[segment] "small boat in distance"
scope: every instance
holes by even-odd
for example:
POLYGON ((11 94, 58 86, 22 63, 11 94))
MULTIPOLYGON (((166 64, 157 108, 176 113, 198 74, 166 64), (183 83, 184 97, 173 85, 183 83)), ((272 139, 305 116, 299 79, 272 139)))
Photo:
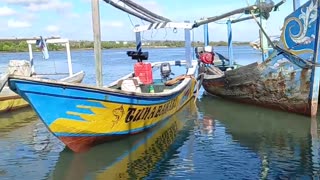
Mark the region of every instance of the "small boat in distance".
POLYGON ((315 116, 317 113, 318 103, 320 70, 318 53, 319 47, 319 0, 309 0, 285 19, 283 28, 279 43, 274 45, 272 51, 267 58, 260 63, 256 62, 248 65, 239 67, 228 71, 222 71, 213 65, 202 63, 201 65, 204 75, 202 85, 208 94, 242 102, 273 108, 310 116, 315 116))
MULTIPOLYGON (((26 39, 28 45, 29 51, 29 61, 23 60, 10 60, 8 67, 8 72, 4 73, 0 78, 0 113, 3 112, 13 111, 14 110, 29 106, 28 102, 26 101, 17 94, 9 89, 9 88, 6 84, 9 75, 23 76, 26 77, 50 78, 49 76, 61 75, 65 76, 58 81, 67 82, 81 83, 85 75, 83 71, 77 73, 73 73, 72 69, 72 65, 70 52, 69 41, 68 39, 50 38, 45 40, 41 38, 30 39, 26 39), (32 44, 37 44, 41 47, 40 49, 43 53, 45 59, 48 59, 49 57, 46 44, 50 44, 51 43, 55 43, 62 44, 66 46, 68 66, 69 73, 63 73, 55 74, 57 73, 47 74, 49 73, 43 74, 37 73, 35 70, 34 64, 33 62, 34 60, 32 52, 32 44)), ((15 41, 20 39, 14 38, 15 41)), ((9 38, 5 40, 10 40, 9 38)))
MULTIPOLYGON (((127 55, 138 62, 134 65, 134 71, 126 76, 119 79, 107 86, 100 87, 74 83, 49 80, 33 77, 9 76, 9 85, 10 89, 17 93, 30 103, 48 129, 57 137, 69 148, 75 152, 81 152, 86 151, 93 146, 100 143, 139 133, 153 127, 163 120, 174 114, 195 96, 197 81, 195 77, 198 63, 197 60, 191 60, 191 52, 186 53, 186 60, 176 61, 166 61, 151 63, 145 63, 144 60, 148 60, 149 56, 147 52, 141 52, 141 39, 140 32, 148 29, 149 25, 136 27, 135 29, 137 40, 137 51, 128 51, 127 55), (155 72, 160 69, 158 78, 155 72)), ((182 27, 189 39, 186 38, 186 51, 191 50, 190 31, 192 23, 174 23, 168 22, 165 27, 179 28, 182 27)), ((95 66, 99 67, 98 62, 95 66)))

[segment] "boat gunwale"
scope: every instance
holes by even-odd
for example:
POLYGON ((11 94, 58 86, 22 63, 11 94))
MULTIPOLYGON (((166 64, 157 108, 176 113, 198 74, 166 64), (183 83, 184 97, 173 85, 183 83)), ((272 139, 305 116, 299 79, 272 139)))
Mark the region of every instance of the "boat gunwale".
MULTIPOLYGON (((111 88, 110 87, 111 83, 108 87, 99 87, 92 85, 81 84, 66 82, 58 81, 60 80, 43 79, 35 77, 12 76, 9 76, 8 80, 9 84, 12 79, 14 79, 20 81, 26 81, 30 83, 33 82, 37 82, 43 84, 50 84, 50 86, 67 86, 68 89, 89 90, 101 93, 108 93, 118 95, 116 94, 127 95, 137 97, 157 98, 162 97, 167 97, 172 95, 176 95, 178 93, 188 85, 192 78, 193 77, 187 77, 177 86, 172 89, 169 90, 164 92, 152 93, 148 93, 132 92, 111 88)), ((190 68, 188 68, 187 75, 194 75, 196 70, 196 65, 197 61, 193 61, 192 64, 193 66, 190 68)), ((123 78, 119 78, 118 81, 122 79, 123 78)), ((129 75, 127 75, 123 77, 127 77, 129 75)))

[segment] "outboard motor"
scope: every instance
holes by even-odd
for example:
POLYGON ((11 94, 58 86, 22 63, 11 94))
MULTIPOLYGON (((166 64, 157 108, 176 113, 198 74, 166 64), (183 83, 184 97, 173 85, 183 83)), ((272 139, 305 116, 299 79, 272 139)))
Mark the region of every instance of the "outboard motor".
POLYGON ((171 74, 171 67, 169 63, 162 63, 160 67, 161 75, 162 79, 167 80, 171 74))
POLYGON ((204 47, 200 47, 196 48, 197 57, 202 63, 207 64, 213 64, 214 60, 214 54, 212 46, 208 46, 204 47))

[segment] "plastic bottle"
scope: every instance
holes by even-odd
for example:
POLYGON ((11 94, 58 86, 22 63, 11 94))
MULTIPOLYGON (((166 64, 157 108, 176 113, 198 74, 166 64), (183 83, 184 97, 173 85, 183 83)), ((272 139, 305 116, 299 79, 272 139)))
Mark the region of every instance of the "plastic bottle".
POLYGON ((149 89, 149 93, 154 93, 155 92, 154 89, 153 85, 150 85, 149 89))

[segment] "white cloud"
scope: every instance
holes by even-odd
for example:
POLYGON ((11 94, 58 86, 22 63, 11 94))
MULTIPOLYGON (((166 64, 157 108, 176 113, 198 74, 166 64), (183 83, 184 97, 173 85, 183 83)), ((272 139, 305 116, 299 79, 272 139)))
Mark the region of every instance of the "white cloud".
POLYGON ((9 4, 24 5, 28 5, 32 3, 40 4, 44 3, 48 3, 50 1, 48 0, 2 0, 2 2, 9 4))
POLYGON ((8 26, 8 28, 27 28, 32 26, 31 23, 30 23, 26 21, 22 21, 11 19, 9 19, 7 24, 8 26))
POLYGON ((10 16, 16 14, 16 13, 17 12, 12 9, 6 6, 2 6, 4 7, 0 7, 0 16, 10 16))
POLYGON ((55 1, 51 1, 47 3, 37 4, 38 3, 33 3, 29 4, 26 8, 31 11, 35 11, 50 10, 61 10, 70 9, 72 7, 72 3, 68 2, 64 2, 56 0, 55 1))
POLYGON ((103 21, 102 23, 101 21, 101 26, 108 27, 117 28, 125 26, 124 25, 124 23, 120 21, 103 21))
POLYGON ((60 29, 58 26, 54 25, 50 25, 46 27, 46 31, 50 32, 51 33, 55 33, 59 31, 60 29))
POLYGON ((69 13, 64 15, 66 15, 66 17, 71 18, 80 18, 80 14, 72 12, 69 13))
POLYGON ((72 8, 72 4, 73 3, 60 0, 1 0, 5 3, 14 5, 21 6, 25 7, 27 10, 35 12, 45 10, 63 10, 72 8))

